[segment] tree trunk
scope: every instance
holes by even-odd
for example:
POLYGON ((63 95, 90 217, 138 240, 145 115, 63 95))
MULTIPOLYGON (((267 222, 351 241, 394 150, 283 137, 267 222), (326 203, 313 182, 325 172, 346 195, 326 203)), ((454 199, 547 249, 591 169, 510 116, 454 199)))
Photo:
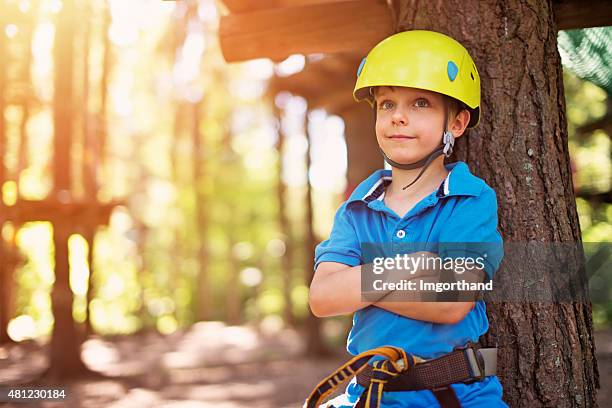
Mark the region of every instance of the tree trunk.
MULTIPOLYGON (((69 202, 71 198, 70 150, 72 142, 73 88, 72 84, 73 72, 73 45, 75 30, 74 0, 65 0, 57 22, 54 55, 55 61, 54 116, 54 154, 53 158, 54 180, 54 193, 60 202, 69 202)), ((50 364, 48 371, 48 376, 57 378, 76 377, 86 370, 80 358, 81 337, 76 329, 72 314, 73 301, 74 297, 69 283, 68 242, 71 220, 64 218, 57 220, 53 227, 53 235, 55 251, 55 281, 51 296, 51 302, 54 319, 54 324, 49 352, 50 364)))
POLYGON ((93 259, 94 252, 96 225, 87 225, 83 227, 83 237, 86 241, 88 245, 87 262, 89 273, 86 296, 86 303, 85 330, 86 336, 92 335, 94 331, 91 320, 91 305, 94 298, 95 287, 94 272, 94 257, 93 259))
MULTIPOLYGON (((240 265, 241 262, 236 253, 235 248, 241 236, 241 226, 250 221, 244 216, 242 203, 236 201, 234 196, 221 195, 222 199, 226 201, 229 212, 231 215, 227 221, 228 259, 228 267, 225 292, 225 298, 226 319, 229 324, 234 325, 241 323, 242 315, 242 286, 239 281, 240 265)), ((219 150, 222 158, 223 167, 232 168, 239 168, 240 164, 240 159, 233 150, 231 145, 233 136, 230 130, 226 128, 221 141, 221 145, 219 150)), ((221 191, 228 185, 232 186, 239 185, 239 181, 237 178, 237 172, 233 171, 223 175, 223 180, 218 175, 217 178, 227 185, 221 185, 221 191)))
MULTIPOLYGON (((2 190, 6 177, 5 158, 6 143, 5 122, 4 109, 5 111, 5 100, 7 53, 5 47, 6 35, 0 35, 0 61, 4 61, 0 66, 0 344, 10 341, 7 331, 7 326, 10 318, 9 313, 9 275, 10 271, 7 266, 4 237, 2 235, 2 228, 4 224, 4 204, 2 190)), ((0 16, 0 26, 4 27, 4 19, 0 16)))
POLYGON ((204 168, 205 163, 202 142, 202 135, 200 131, 200 110, 203 103, 200 102, 192 104, 193 114, 192 118, 193 172, 193 187, 195 190, 195 206, 198 244, 197 253, 198 269, 197 280, 196 315, 198 320, 210 320, 212 307, 210 286, 209 267, 209 258, 207 242, 208 221, 206 207, 206 196, 204 192, 204 179, 205 175, 204 168))
POLYGON ((372 109, 365 103, 355 104, 352 109, 343 112, 342 117, 345 123, 345 136, 346 140, 348 161, 347 177, 346 200, 360 182, 364 180, 376 170, 384 167, 384 162, 382 154, 375 154, 378 150, 378 145, 374 129, 375 125, 375 119, 372 109))
MULTIPOLYGON (((108 80, 110 72, 110 54, 111 44, 107 33, 110 26, 110 14, 109 7, 105 2, 102 6, 103 17, 102 30, 103 55, 102 74, 100 81, 100 103, 97 114, 89 114, 88 106, 89 94, 89 48, 90 38, 89 29, 86 29, 86 39, 84 43, 85 62, 84 67, 84 120, 85 148, 85 164, 83 169, 85 189, 88 199, 97 203, 98 183, 99 174, 103 171, 105 160, 106 132, 106 105, 108 90, 108 80)), ((92 311, 91 307, 95 292, 95 279, 94 260, 96 225, 91 225, 85 233, 85 238, 88 243, 88 257, 89 275, 86 299, 86 333, 90 336, 94 331, 91 320, 92 311)), ((92 13, 90 6, 86 6, 87 10, 88 19, 92 13)))
MULTIPOLYGON (((572 187, 561 63, 557 48, 557 31, 550 2, 486 0, 431 2, 396 0, 392 3, 398 31, 410 29, 433 29, 450 35, 465 45, 474 59, 481 75, 483 95, 481 106, 483 114, 480 126, 458 140, 456 158, 468 162, 473 172, 487 181, 497 192, 501 230, 505 242, 581 242, 581 237, 572 187)), ((595 357, 590 304, 574 303, 489 303, 490 337, 499 341, 498 374, 504 386, 504 399, 513 407, 539 407, 543 406, 572 407, 596 406, 596 389, 600 385, 595 357)), ((546 279, 552 280, 554 271, 546 279)))
POLYGON ((100 171, 102 172, 106 163, 107 115, 107 105, 109 81, 111 69, 112 52, 110 38, 107 34, 111 24, 110 6, 107 2, 103 2, 103 23, 102 30, 103 52, 102 75, 100 81, 100 97, 99 114, 96 118, 96 135, 98 140, 99 164, 100 171))
MULTIPOLYGON (((312 186, 310 182, 309 176, 311 165, 312 143, 309 133, 308 118, 308 111, 306 115, 305 133, 308 140, 308 148, 306 152, 306 172, 307 176, 306 181, 307 190, 306 195, 306 211, 305 224, 306 228, 305 243, 307 248, 305 268, 306 274, 306 284, 309 286, 313 279, 314 275, 314 256, 317 240, 315 234, 313 222, 314 220, 312 197, 312 186)), ((307 338, 306 351, 308 355, 315 356, 320 356, 328 353, 323 341, 321 334, 321 319, 316 318, 309 309, 309 313, 306 324, 307 330, 307 338)))
MULTIPOLYGON (((83 142, 83 147, 81 160, 82 172, 82 177, 85 195, 85 199, 92 204, 97 202, 97 194, 98 190, 97 181, 97 173, 99 152, 97 148, 98 144, 96 130, 93 126, 89 109, 90 82, 89 73, 90 24, 91 8, 89 4, 83 3, 83 21, 87 22, 84 28, 82 48, 83 55, 82 76, 82 99, 81 106, 83 142)), ((96 226, 94 221, 92 223, 82 226, 82 234, 88 245, 87 262, 89 273, 86 296, 86 305, 85 328, 86 334, 89 335, 93 333, 91 321, 91 311, 90 307, 93 297, 95 288, 93 256, 94 250, 96 226)))
POLYGON ((279 125, 277 142, 275 148, 277 152, 276 183, 276 190, 278 206, 278 223, 282 239, 285 245, 285 249, 284 254, 280 257, 282 276, 282 290, 284 302, 283 318, 286 325, 291 326, 295 326, 295 316, 293 312, 293 303, 291 297, 292 286, 293 250, 293 237, 290 223, 287 212, 286 193, 287 189, 282 177, 284 168, 283 157, 285 135, 282 126, 282 111, 276 108, 275 113, 279 125))
MULTIPOLYGON (((227 322, 231 325, 236 325, 241 323, 241 313, 242 309, 241 296, 241 285, 239 279, 239 272, 240 264, 235 253, 235 246, 237 243, 236 232, 234 232, 239 226, 239 221, 232 217, 232 219, 229 223, 228 242, 229 246, 228 254, 229 260, 228 265, 229 267, 227 279, 226 298, 227 322)), ((235 215, 236 213, 237 206, 230 203, 231 213, 235 215)))
MULTIPOLYGON (((27 126, 30 116, 33 99, 30 97, 25 97, 21 103, 21 117, 19 123, 19 133, 17 153, 17 167, 13 172, 15 182, 16 180, 17 197, 20 197, 20 178, 23 170, 28 167, 28 160, 29 154, 28 149, 28 145, 29 138, 27 130, 27 126)), ((32 46, 33 25, 26 25, 22 33, 23 39, 23 47, 19 58, 22 65, 17 81, 32 86, 30 68, 32 65, 32 54, 30 50, 32 46)))
MULTIPOLYGON (((4 239, 0 237, 0 345, 11 341, 8 335, 7 329, 10 317, 9 312, 10 306, 9 302, 10 296, 9 290, 10 286, 10 271, 6 264, 6 259, 4 239)), ((2 206, 0 204, 0 211, 2 206)))
POLYGON ((46 375, 51 378, 78 378, 86 369, 80 358, 81 336, 78 332, 72 314, 73 300, 74 296, 69 284, 68 240, 70 233, 67 220, 54 225, 53 235, 55 254, 55 271, 56 279, 52 290, 51 299, 54 322, 49 354, 49 367, 46 375))

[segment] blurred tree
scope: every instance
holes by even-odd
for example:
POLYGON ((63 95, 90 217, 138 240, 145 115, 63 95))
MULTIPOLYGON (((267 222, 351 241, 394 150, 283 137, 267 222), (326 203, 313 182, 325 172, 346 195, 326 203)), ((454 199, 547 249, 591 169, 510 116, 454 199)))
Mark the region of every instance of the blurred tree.
POLYGON ((27 125, 32 107, 38 102, 34 95, 30 72, 32 57, 31 49, 33 28, 36 19, 21 12, 15 3, 4 4, 0 25, 5 28, 0 40, 0 59, 2 63, 0 69, 0 217, 0 231, 4 232, 0 241, 0 258, 2 258, 0 269, 0 342, 10 340, 7 331, 7 324, 14 315, 15 309, 15 301, 18 290, 15 284, 14 273, 17 266, 24 260, 16 244, 16 232, 20 226, 21 220, 17 220, 9 215, 9 207, 14 207, 20 194, 21 178, 22 172, 27 165, 28 143, 27 125))
MULTIPOLYGON (((98 3, 83 3, 83 20, 88 21, 84 29, 82 45, 83 55, 82 94, 82 110, 83 125, 82 129, 84 140, 81 160, 85 201, 96 202, 98 198, 100 170, 105 160, 103 156, 106 134, 108 80, 110 69, 110 41, 107 34, 110 26, 110 13, 109 6, 105 1, 100 3, 102 14, 102 22, 101 26, 103 55, 102 60, 102 71, 100 80, 99 93, 100 102, 97 111, 90 113, 90 85, 91 81, 90 74, 90 49, 92 45, 90 23, 92 11, 98 3)), ((87 264, 89 271, 89 277, 87 285, 85 326, 87 334, 93 334, 93 329, 91 319, 92 312, 91 307, 96 288, 94 282, 96 282, 93 258, 95 251, 95 233, 98 225, 89 224, 83 227, 83 235, 88 244, 87 264)), ((98 38, 94 37, 94 42, 98 38)))
POLYGON ((276 118, 276 123, 278 128, 277 139, 275 147, 277 154, 277 165, 275 169, 276 177, 276 192, 278 207, 277 218, 278 216, 278 226, 284 247, 284 251, 280 258, 281 262, 282 288, 284 302, 283 317, 286 324, 292 326, 296 323, 291 295, 293 277, 292 270, 294 262, 292 233, 288 215, 287 202, 287 189, 283 179, 284 160, 283 159, 285 136, 282 125, 282 111, 273 105, 276 118))
MULTIPOLYGON (((313 199, 312 184, 310 181, 310 175, 312 151, 312 139, 308 131, 309 125, 305 124, 306 133, 308 144, 308 148, 306 151, 306 162, 307 176, 306 185, 307 189, 306 196, 306 216, 304 221, 306 228, 306 236, 305 240, 306 254, 305 270, 306 272, 305 281, 308 285, 312 281, 314 274, 314 259, 313 255, 318 241, 316 237, 314 229, 313 210, 313 199)), ((307 353, 311 355, 326 355, 327 351, 321 336, 321 320, 310 313, 307 320, 307 353)))
MULTIPOLYGON (((53 170, 54 182, 53 195, 61 203, 69 203, 72 197, 71 190, 72 186, 70 164, 72 162, 70 153, 73 140, 74 102, 73 80, 74 70, 74 43, 76 35, 76 12, 74 0, 65 0, 58 15, 54 51, 55 64, 54 97, 54 149, 53 170)), ((49 367, 47 373, 50 377, 64 378, 80 376, 87 370, 81 359, 80 352, 82 337, 77 330, 72 314, 74 296, 70 286, 70 271, 68 259, 68 238, 70 237, 72 221, 67 217, 58 217, 53 225, 53 239, 55 251, 55 273, 56 277, 51 294, 54 323, 49 352, 49 367)))
POLYGON ((195 201, 197 245, 196 256, 198 267, 196 283, 197 290, 196 305, 197 310, 196 315, 198 320, 209 320, 211 317, 211 311, 212 303, 210 286, 208 241, 207 243, 209 217, 208 217, 206 196, 203 189, 205 182, 205 167, 203 139, 200 129, 200 118, 202 106, 201 102, 192 103, 192 155, 193 177, 192 184, 195 191, 195 201))
POLYGON ((232 169, 226 176, 226 180, 230 183, 219 187, 227 190, 225 195, 227 210, 231 215, 224 229, 227 240, 228 249, 227 252, 227 272, 224 278, 226 283, 225 290, 226 303, 224 304, 228 323, 233 324, 237 324, 241 322, 242 318, 242 303, 241 284, 239 279, 240 267, 240 249, 242 248, 239 244, 240 231, 246 221, 242 216, 242 208, 243 203, 235 193, 240 189, 233 188, 239 183, 237 175, 240 173, 236 169, 239 165, 239 159, 233 151, 231 146, 232 134, 229 130, 225 132, 222 142, 221 156, 225 158, 227 167, 232 169))
MULTIPOLYGON (((6 37, 4 33, 0 33, 0 63, 0 345, 10 340, 7 331, 9 320, 9 276, 10 272, 6 266, 5 241, 2 233, 4 222, 5 207, 3 193, 4 184, 6 180, 5 153, 6 149, 6 134, 5 103, 6 81, 6 70, 8 59, 5 42, 6 42, 6 37)), ((5 27, 4 13, 0 13, 0 27, 5 27)))

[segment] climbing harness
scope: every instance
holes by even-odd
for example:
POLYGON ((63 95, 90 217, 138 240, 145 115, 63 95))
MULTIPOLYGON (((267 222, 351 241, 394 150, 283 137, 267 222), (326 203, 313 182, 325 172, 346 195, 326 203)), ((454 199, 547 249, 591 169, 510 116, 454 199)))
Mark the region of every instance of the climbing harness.
POLYGON ((354 408, 380 408, 383 392, 430 390, 443 408, 461 408, 460 402, 450 384, 457 383, 470 384, 496 374, 497 348, 481 348, 478 343, 471 342, 464 346, 457 347, 451 352, 433 359, 425 360, 417 356, 407 353, 403 349, 391 346, 383 346, 360 354, 352 359, 318 384, 306 401, 303 408, 316 408, 345 381, 355 376, 358 384, 364 387, 364 391, 355 405, 354 408), (381 356, 386 359, 368 363, 373 356, 381 356))

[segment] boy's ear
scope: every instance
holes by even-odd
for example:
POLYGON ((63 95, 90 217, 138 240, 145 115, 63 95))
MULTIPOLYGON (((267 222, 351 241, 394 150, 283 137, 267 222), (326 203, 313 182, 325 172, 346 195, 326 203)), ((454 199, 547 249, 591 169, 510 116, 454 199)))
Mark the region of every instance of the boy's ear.
POLYGON ((455 138, 462 136, 465 131, 470 120, 470 113, 467 109, 463 109, 454 117, 449 125, 449 129, 453 134, 455 138))

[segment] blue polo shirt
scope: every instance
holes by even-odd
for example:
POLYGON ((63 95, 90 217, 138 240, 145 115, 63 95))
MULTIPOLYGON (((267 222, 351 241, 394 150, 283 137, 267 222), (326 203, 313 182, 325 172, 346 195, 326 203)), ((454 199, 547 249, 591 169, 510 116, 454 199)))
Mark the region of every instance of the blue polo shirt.
MULTIPOLYGON (((400 217, 384 204, 385 189, 391 182, 391 170, 378 170, 359 185, 345 203, 338 209, 329 239, 319 244, 315 251, 315 268, 322 262, 337 262, 352 266, 368 263, 362 252, 362 244, 378 243, 387 248, 401 248, 412 243, 426 244, 429 251, 438 253, 441 258, 479 255, 479 251, 488 254, 484 269, 491 279, 503 257, 503 243, 498 228, 496 193, 481 179, 471 174, 465 162, 457 162, 445 166, 449 173, 438 189, 417 203, 404 217, 400 217)), ((354 313, 353 326, 348 337, 347 350, 354 355, 384 345, 396 346, 425 359, 431 359, 451 351, 456 346, 475 341, 489 329, 484 301, 477 301, 474 308, 457 324, 441 324, 411 319, 375 306, 369 306, 354 313)), ((502 400, 502 387, 496 375, 471 384, 452 384, 453 388, 463 407, 470 408, 508 407, 502 400)), ((414 391, 383 393, 381 407, 386 408, 439 406, 430 390, 414 391)), ((342 395, 332 401, 335 408, 352 408, 364 390, 353 378, 342 395)))
MULTIPOLYGON (((489 277, 493 276, 503 256, 502 239, 497 229, 498 223, 496 193, 483 180, 473 175, 463 161, 445 165, 449 173, 438 189, 420 201, 402 218, 384 204, 385 187, 391 183, 391 170, 377 170, 356 188, 350 197, 337 211, 330 237, 318 245, 315 252, 315 268, 322 262, 336 262, 354 266, 366 263, 361 252, 361 243, 397 244, 416 243, 434 243, 440 258, 466 256, 451 243, 493 243, 499 249, 487 252, 485 269, 489 277)), ((441 324, 411 319, 375 306, 370 306, 355 312, 353 318, 353 326, 348 337, 347 350, 353 355, 384 345, 397 346, 426 359, 433 358, 452 351, 455 346, 463 345, 469 341, 477 341, 488 329, 485 302, 477 301, 475 306, 464 319, 456 324, 441 324)))

